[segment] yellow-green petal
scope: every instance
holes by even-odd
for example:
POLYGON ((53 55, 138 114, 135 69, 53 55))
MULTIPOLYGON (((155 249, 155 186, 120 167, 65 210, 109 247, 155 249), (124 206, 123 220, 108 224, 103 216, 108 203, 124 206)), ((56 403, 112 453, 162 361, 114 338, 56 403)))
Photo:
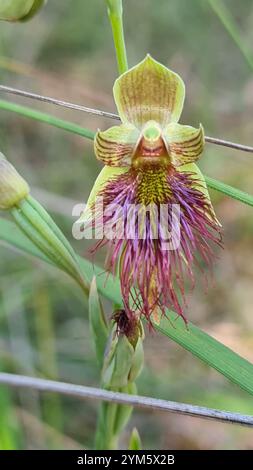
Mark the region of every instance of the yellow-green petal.
POLYGON ((173 123, 168 125, 163 134, 171 160, 172 164, 176 167, 197 161, 202 153, 204 148, 205 141, 204 136, 204 131, 202 125, 197 129, 190 126, 182 125, 175 123, 173 123))
POLYGON ((94 144, 94 148, 97 158, 101 161, 106 165, 113 166, 130 166, 131 162, 131 157, 133 153, 139 137, 139 132, 133 125, 129 124, 122 124, 124 125, 116 126, 112 127, 105 131, 104 132, 98 131, 95 137, 94 144))
POLYGON ((201 171, 198 166, 194 163, 190 163, 188 164, 181 166, 183 167, 178 167, 177 170, 181 172, 187 172, 192 173, 192 179, 196 181, 195 188, 203 193, 211 209, 213 218, 214 218, 218 225, 221 227, 221 225, 217 218, 213 207, 211 201, 206 182, 204 177, 201 171))
POLYGON ((129 170, 127 167, 115 167, 105 166, 101 171, 98 176, 94 184, 90 194, 84 210, 79 219, 79 222, 87 222, 90 218, 91 215, 90 210, 92 206, 95 202, 98 195, 103 189, 109 181, 118 176, 125 173, 129 170))
POLYGON ((172 122, 177 122, 181 114, 183 106, 185 94, 185 88, 184 83, 179 76, 155 60, 148 54, 145 59, 136 66, 123 74, 116 80, 113 89, 114 97, 122 122, 127 123, 131 123, 140 129, 148 120, 155 120, 163 127, 172 122))

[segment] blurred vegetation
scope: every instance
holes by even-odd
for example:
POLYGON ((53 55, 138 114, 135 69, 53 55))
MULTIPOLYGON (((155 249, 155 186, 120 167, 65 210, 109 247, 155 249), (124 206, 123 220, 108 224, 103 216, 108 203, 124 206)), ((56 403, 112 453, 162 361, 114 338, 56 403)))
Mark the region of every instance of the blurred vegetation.
MULTIPOLYGON (((182 122, 194 125, 203 124, 207 134, 252 145, 253 70, 207 1, 199 0, 147 0, 140 2, 125 0, 125 29, 130 66, 136 64, 148 52, 181 75, 186 83, 187 96, 182 122)), ((0 245, 0 370, 40 376, 97 386, 99 381, 95 357, 89 334, 87 304, 78 288, 64 274, 0 245)), ((47 5, 31 22, 23 24, 1 24, 0 39, 0 83, 111 111, 115 110, 111 89, 117 73, 110 28, 103 0, 64 2, 49 1, 47 5)), ((0 116, 1 150, 33 186, 35 195, 47 207, 72 243, 71 228, 73 221, 70 209, 74 201, 85 202, 100 167, 94 156, 91 142, 77 136, 1 111, 0 116)), ((225 248, 216 265, 213 282, 207 294, 201 282, 189 299, 188 315, 192 321, 248 359, 253 361, 253 279, 252 247, 253 225, 252 209, 212 191, 213 202, 224 229, 225 248)), ((95 429, 97 404, 29 391, 15 391, 0 387, 0 449, 91 448, 95 429)), ((138 381, 139 393, 152 396, 241 412, 253 413, 252 399, 178 346, 157 334, 148 333, 145 342, 146 367, 138 381)), ((135 410, 130 426, 122 441, 122 447, 127 445, 133 426, 137 427, 145 448, 204 449, 252 449, 253 431, 234 426, 163 413, 135 410)), ((253 160, 251 155, 208 144, 200 167, 209 175, 252 193, 253 160)), ((253 38, 253 5, 251 0, 224 0, 238 27, 239 38, 250 50, 253 38)), ((108 120, 25 100, 26 104, 78 123, 94 130, 112 125, 108 120)), ((79 254, 88 256, 88 242, 74 242, 79 254)), ((111 306, 105 302, 105 308, 109 316, 111 306)), ((24 103, 22 99, 15 98, 16 102, 24 103)), ((96 262, 102 262, 101 254, 96 262)))

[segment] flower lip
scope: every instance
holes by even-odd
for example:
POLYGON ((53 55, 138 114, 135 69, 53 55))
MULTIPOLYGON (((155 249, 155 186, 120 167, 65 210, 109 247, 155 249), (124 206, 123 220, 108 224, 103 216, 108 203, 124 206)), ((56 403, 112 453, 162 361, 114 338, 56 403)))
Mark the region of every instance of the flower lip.
POLYGON ((135 150, 132 161, 132 163, 135 168, 140 167, 147 164, 169 164, 170 161, 167 149, 162 134, 162 130, 160 124, 153 120, 149 120, 145 125, 140 136, 140 138, 135 150))
POLYGON ((155 141, 149 141, 143 136, 140 140, 132 159, 132 163, 134 167, 145 165, 146 163, 150 164, 154 164, 158 165, 166 163, 169 164, 170 162, 170 158, 163 139, 160 135, 155 141))

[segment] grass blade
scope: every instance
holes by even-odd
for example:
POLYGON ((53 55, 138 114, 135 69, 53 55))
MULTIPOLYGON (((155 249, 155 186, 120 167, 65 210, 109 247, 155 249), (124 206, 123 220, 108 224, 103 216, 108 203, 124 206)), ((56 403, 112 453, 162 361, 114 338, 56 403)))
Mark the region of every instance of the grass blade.
POLYGON ((87 138, 93 140, 95 133, 90 130, 68 121, 60 119, 49 114, 39 111, 35 110, 32 108, 24 106, 3 100, 0 100, 0 109, 7 111, 13 112, 19 115, 47 124, 51 125, 58 128, 87 138))
MULTIPOLYGON (((154 328, 170 338, 197 357, 248 392, 253 395, 253 365, 249 362, 228 348, 194 325, 190 323, 188 331, 183 323, 179 318, 174 327, 169 319, 163 318, 159 326, 154 324, 154 328)), ((97 283, 98 291, 108 299, 121 305, 121 297, 119 281, 109 276, 105 285, 107 275, 103 269, 92 264, 88 260, 79 258, 81 268, 87 279, 91 282, 95 273, 97 276, 97 283)), ((23 234, 18 231, 13 223, 4 219, 0 219, 0 239, 6 242, 11 246, 36 257, 43 259, 48 262, 47 258, 43 256, 23 234)), ((172 318, 175 314, 168 312, 168 316, 172 318)))
POLYGON ((222 0, 209 0, 209 4, 221 22, 236 45, 241 52, 251 70, 253 70, 253 56, 241 36, 241 34, 233 17, 230 12, 229 8, 226 6, 222 0))
POLYGON ((243 203, 248 205, 253 206, 253 196, 239 189, 233 187, 222 182, 216 180, 210 177, 205 176, 205 179, 207 184, 209 188, 216 190, 226 195, 243 203))
POLYGON ((109 333, 102 305, 98 294, 96 282, 96 277, 94 277, 91 283, 89 295, 89 323, 91 331, 91 334, 95 348, 97 360, 101 370, 103 363, 104 355, 108 338, 109 333))

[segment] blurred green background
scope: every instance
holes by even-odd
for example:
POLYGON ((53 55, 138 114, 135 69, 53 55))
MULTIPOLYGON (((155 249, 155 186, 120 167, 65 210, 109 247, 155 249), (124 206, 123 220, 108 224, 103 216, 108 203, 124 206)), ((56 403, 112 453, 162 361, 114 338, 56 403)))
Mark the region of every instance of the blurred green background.
MULTIPOLYGON (((207 0, 124 0, 125 31, 130 65, 134 65, 149 52, 157 59, 180 74, 186 83, 186 102, 181 122, 197 126, 201 121, 207 134, 252 145, 253 70, 210 6, 207 0)), ((99 386, 99 378, 88 326, 87 304, 75 284, 58 271, 0 245, 0 370, 22 373, 88 385, 99 386)), ((47 5, 32 21, 22 24, 0 23, 0 83, 105 110, 115 111, 111 87, 117 75, 116 64, 110 28, 103 0, 79 0, 62 2, 49 0, 47 5)), ((85 201, 101 166, 95 159, 91 142, 61 130, 0 110, 0 149, 31 184, 34 194, 47 208, 81 255, 88 256, 89 243, 72 241, 71 230, 73 221, 71 210, 74 203, 85 201)), ((223 225, 225 248, 220 255, 208 294, 200 281, 189 299, 188 317, 199 326, 249 360, 253 361, 253 292, 252 285, 253 269, 252 256, 253 222, 252 209, 213 191, 211 195, 218 216, 223 225)), ((98 406, 96 402, 84 401, 26 390, 16 391, 0 387, 0 449, 21 449, 91 448, 93 439, 98 406)), ((145 343, 145 368, 138 382, 139 394, 253 414, 252 398, 165 337, 147 332, 145 343)), ((242 427, 157 412, 135 410, 131 422, 121 440, 122 448, 126 446, 132 427, 137 426, 146 449, 253 449, 253 431, 242 427)), ((209 175, 252 193, 253 155, 207 144, 200 166, 209 175)), ((253 0, 224 0, 238 27, 238 38, 253 52, 253 0)), ((77 123, 94 130, 111 126, 112 122, 105 119, 1 94, 1 98, 32 106, 77 123)), ((105 302, 106 313, 111 314, 111 306, 105 302)), ((102 256, 95 259, 102 264, 102 256)))

